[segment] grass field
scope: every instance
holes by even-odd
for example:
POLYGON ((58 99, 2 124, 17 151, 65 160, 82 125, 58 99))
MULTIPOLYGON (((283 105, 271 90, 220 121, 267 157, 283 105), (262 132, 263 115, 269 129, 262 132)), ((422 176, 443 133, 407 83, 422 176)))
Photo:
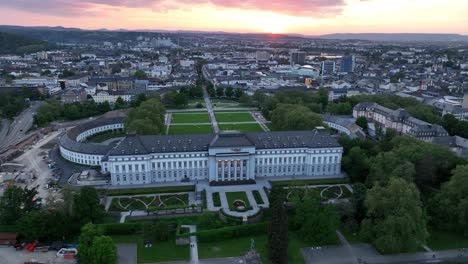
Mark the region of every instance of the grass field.
POLYGON ((211 125, 171 125, 169 129, 169 134, 173 135, 174 134, 205 134, 212 133, 212 129, 211 125))
MULTIPOLYGON (((266 235, 259 235, 261 236, 243 237, 223 241, 207 243, 208 242, 198 243, 198 250, 200 259, 214 258, 235 257, 244 255, 250 248, 251 238, 253 238, 255 242, 255 249, 261 256, 262 263, 267 264, 271 263, 268 257, 267 244, 268 240, 266 235)), ((294 232, 289 232, 288 259, 288 263, 300 264, 305 263, 304 259, 300 252, 300 248, 310 246, 301 241, 294 232)))
POLYGON ((461 233, 450 232, 437 230, 429 230, 430 236, 428 239, 427 244, 428 247, 434 250, 444 250, 460 248, 468 248, 468 237, 466 237, 461 233))
POLYGON ((145 248, 143 243, 143 239, 142 235, 130 235, 126 236, 111 236, 115 243, 133 243, 137 244, 137 263, 149 263, 169 261, 188 261, 190 258, 190 250, 188 245, 180 246, 176 246, 174 239, 170 239, 167 241, 153 241, 153 245, 149 248, 145 248))
POLYGON ((237 130, 243 132, 261 132, 264 130, 258 124, 254 123, 250 124, 219 124, 220 129, 223 130, 237 130))
POLYGON ((245 207, 247 208, 251 206, 245 192, 228 192, 227 191, 226 196, 230 210, 231 210, 235 211, 236 209, 233 203, 234 203, 235 200, 241 200, 245 203, 245 207))
POLYGON ((200 113, 173 113, 171 123, 210 123, 210 121, 209 116, 207 112, 202 112, 200 113))
POLYGON ((254 119, 249 112, 215 112, 216 120, 221 123, 224 122, 244 122, 255 121, 254 119))

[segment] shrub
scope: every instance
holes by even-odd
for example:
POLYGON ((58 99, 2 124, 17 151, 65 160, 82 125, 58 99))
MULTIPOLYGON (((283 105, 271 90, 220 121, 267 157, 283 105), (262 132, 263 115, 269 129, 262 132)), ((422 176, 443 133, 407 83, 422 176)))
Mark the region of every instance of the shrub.
POLYGON ((217 207, 221 206, 220 193, 218 192, 216 192, 212 194, 213 202, 214 206, 217 207))
POLYGON ((105 235, 128 235, 137 233, 141 232, 143 227, 143 223, 133 222, 129 222, 131 223, 119 223, 101 224, 97 225, 103 229, 105 235))

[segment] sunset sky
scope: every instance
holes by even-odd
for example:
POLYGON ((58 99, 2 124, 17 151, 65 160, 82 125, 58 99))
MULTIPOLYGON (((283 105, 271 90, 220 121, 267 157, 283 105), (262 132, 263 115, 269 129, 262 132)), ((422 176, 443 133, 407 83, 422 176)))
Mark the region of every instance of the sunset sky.
POLYGON ((116 29, 122 28, 129 29, 196 30, 240 32, 297 33, 312 35, 332 33, 396 32, 400 33, 455 33, 468 34, 468 0, 289 0, 285 1, 269 0, 0 0, 0 24, 9 25, 77 27, 87 29, 97 29, 101 28, 116 29))

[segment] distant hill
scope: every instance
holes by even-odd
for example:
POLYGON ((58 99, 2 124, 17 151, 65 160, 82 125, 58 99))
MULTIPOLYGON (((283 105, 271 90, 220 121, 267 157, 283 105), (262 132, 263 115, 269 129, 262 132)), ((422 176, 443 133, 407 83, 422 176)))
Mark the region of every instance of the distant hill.
POLYGON ((411 42, 427 42, 425 41, 434 42, 453 42, 468 41, 468 36, 456 34, 435 34, 413 33, 338 33, 336 34, 331 34, 319 36, 313 36, 315 37, 325 39, 348 40, 358 40, 381 41, 411 42))
POLYGON ((39 40, 25 36, 11 33, 0 32, 0 54, 19 54, 30 53, 48 49, 51 46, 47 42, 39 40))

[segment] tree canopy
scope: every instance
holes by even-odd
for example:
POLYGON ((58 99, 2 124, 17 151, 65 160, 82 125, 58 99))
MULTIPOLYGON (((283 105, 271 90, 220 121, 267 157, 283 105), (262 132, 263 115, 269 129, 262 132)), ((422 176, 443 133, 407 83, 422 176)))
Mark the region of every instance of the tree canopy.
POLYGON ((404 252, 415 250, 427 240, 428 234, 426 226, 426 219, 423 210, 418 189, 413 183, 409 183, 402 179, 392 177, 386 186, 378 183, 367 192, 365 203, 367 210, 366 218, 363 220, 361 233, 367 239, 381 252, 387 254, 391 253, 404 252))
POLYGON ((160 134, 164 133, 165 131, 164 119, 166 111, 160 100, 155 98, 152 98, 142 103, 139 107, 131 109, 124 121, 126 130, 130 132, 134 132, 141 135, 160 134))
POLYGON ((283 104, 279 104, 271 114, 271 120, 276 131, 277 130, 310 130, 323 125, 323 121, 320 115, 312 112, 307 107, 300 105, 283 104))

